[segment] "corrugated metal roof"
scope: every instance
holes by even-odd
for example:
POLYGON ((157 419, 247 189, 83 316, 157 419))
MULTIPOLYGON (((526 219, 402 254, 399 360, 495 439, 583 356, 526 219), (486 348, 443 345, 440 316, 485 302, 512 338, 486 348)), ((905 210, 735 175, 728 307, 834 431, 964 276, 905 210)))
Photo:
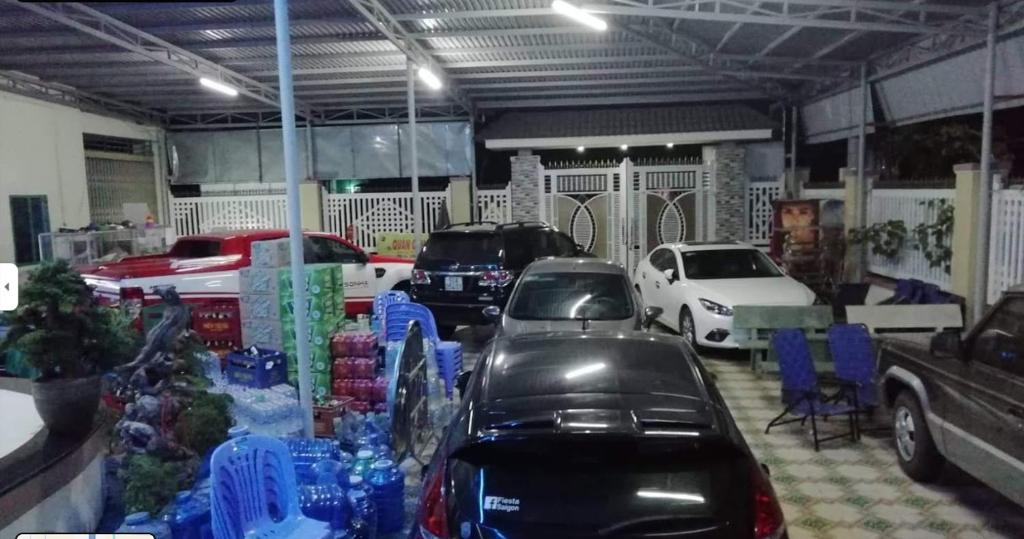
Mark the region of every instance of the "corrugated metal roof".
MULTIPOLYGON (((600 15, 613 25, 607 32, 593 32, 549 11, 550 0, 379 0, 455 80, 466 85, 468 97, 532 100, 547 95, 560 105, 572 105, 558 96, 628 96, 630 81, 637 81, 637 95, 661 94, 661 99, 685 98, 686 88, 718 89, 725 100, 738 88, 763 87, 771 80, 776 88, 795 90, 813 76, 848 77, 850 67, 765 61, 774 58, 794 58, 863 61, 913 38, 912 29, 906 32, 795 26, 818 19, 834 22, 850 20, 843 7, 819 7, 805 0, 788 3, 792 25, 693 19, 687 16, 600 15), (708 70, 709 57, 701 49, 737 56, 735 63, 708 70), (699 86, 685 81, 687 76, 700 77, 699 86), (755 74, 737 79, 746 69, 756 69, 755 74)), ((193 76, 9 3, 0 3, 0 70, 14 70, 130 102, 148 104, 164 85, 179 111, 196 102, 197 111, 219 102, 225 107, 273 108, 245 97, 230 101, 192 85, 193 76)), ((347 2, 336 0, 292 0, 290 7, 293 62, 297 92, 324 102, 374 100, 380 92, 392 96, 401 85, 406 60, 385 38, 347 2)), ((276 82, 276 53, 271 0, 240 0, 222 3, 91 3, 87 6, 238 73, 274 86, 276 82)), ((964 15, 929 12, 922 23, 917 12, 892 10, 882 15, 860 8, 853 20, 859 23, 944 24, 964 15)), ((739 0, 712 5, 713 0, 702 0, 696 9, 736 18, 773 9, 776 3, 739 0)), ((661 4, 614 1, 598 6, 625 9, 671 10, 661 4)), ((932 0, 928 5, 973 6, 972 0, 932 0)), ((916 9, 906 2, 892 2, 907 10, 916 9)))
POLYGON ((595 110, 506 112, 479 132, 483 140, 629 135, 772 129, 777 127, 769 118, 749 107, 743 105, 727 104, 660 107, 631 107, 595 110))

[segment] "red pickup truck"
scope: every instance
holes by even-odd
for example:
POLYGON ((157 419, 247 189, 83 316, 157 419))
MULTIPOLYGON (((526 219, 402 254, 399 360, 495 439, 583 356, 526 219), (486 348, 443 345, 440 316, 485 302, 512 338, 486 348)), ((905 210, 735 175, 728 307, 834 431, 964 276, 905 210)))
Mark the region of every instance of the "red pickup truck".
MULTIPOLYGON (((225 349, 241 345, 238 315, 239 269, 249 266, 252 242, 287 238, 288 230, 241 230, 181 237, 166 254, 125 258, 115 263, 79 268, 87 283, 93 286, 96 294, 105 303, 125 307, 127 311, 141 316, 143 307, 160 302, 153 292, 154 286, 174 285, 185 302, 193 305, 193 326, 213 348, 225 349)), ((337 263, 343 265, 346 311, 349 316, 370 312, 374 295, 379 291, 392 289, 409 290, 412 260, 367 254, 360 248, 344 238, 328 233, 306 232, 304 239, 304 259, 306 263, 337 263)))

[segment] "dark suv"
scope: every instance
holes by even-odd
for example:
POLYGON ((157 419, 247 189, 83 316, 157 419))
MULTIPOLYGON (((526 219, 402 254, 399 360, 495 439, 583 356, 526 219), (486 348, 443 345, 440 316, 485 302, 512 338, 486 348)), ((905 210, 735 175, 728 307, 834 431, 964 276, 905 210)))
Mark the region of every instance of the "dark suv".
POLYGON ((948 460, 1019 504, 1024 505, 1024 288, 1018 287, 1004 296, 965 337, 958 331, 943 332, 929 339, 888 338, 882 342, 879 355, 880 383, 884 402, 891 410, 897 458, 903 471, 914 480, 927 481, 936 477, 944 461, 948 460))
POLYGON ((414 264, 411 289, 413 300, 429 307, 434 315, 442 335, 449 336, 457 325, 488 323, 482 312, 485 307, 493 305, 503 308, 518 276, 527 265, 539 258, 587 256, 567 235, 546 224, 525 222, 499 225, 492 222, 455 224, 431 233, 414 264))

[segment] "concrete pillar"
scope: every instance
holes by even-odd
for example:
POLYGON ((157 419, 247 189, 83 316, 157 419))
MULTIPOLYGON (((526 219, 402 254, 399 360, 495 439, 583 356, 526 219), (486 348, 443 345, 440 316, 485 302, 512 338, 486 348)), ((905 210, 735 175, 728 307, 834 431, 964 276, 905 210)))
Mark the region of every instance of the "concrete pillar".
POLYGON ((791 187, 792 191, 787 190, 785 198, 792 198, 797 199, 802 198, 802 194, 804 186, 809 180, 810 176, 810 169, 807 167, 798 167, 794 169, 787 169, 785 172, 786 178, 784 184, 791 187))
MULTIPOLYGON (((848 238, 850 229, 863 227, 862 217, 867 214, 861 210, 861 205, 865 202, 861 199, 857 173, 855 168, 840 168, 839 176, 844 185, 844 231, 848 238)), ((844 279, 850 282, 859 282, 864 278, 865 272, 864 264, 865 260, 865 247, 862 243, 856 245, 847 243, 844 265, 844 279)))
POLYGON ((967 320, 976 320, 972 309, 977 279, 982 277, 975 271, 975 261, 978 249, 976 239, 981 220, 978 213, 982 174, 978 163, 957 164, 954 168, 956 177, 954 207, 954 227, 952 241, 951 274, 951 292, 966 298, 967 320))
POLYGON ((469 222, 472 220, 472 213, 473 203, 471 189, 470 178, 466 177, 455 177, 450 180, 449 186, 450 200, 449 215, 452 223, 469 222))
POLYGON ((511 174, 510 185, 511 189, 512 221, 541 221, 539 206, 540 202, 539 177, 541 164, 540 156, 534 155, 528 150, 520 150, 518 155, 511 157, 511 174))
POLYGON ((708 181, 704 188, 704 200, 702 201, 704 210, 703 222, 698 225, 698 233, 703 235, 697 239, 704 241, 714 241, 717 237, 716 222, 717 224, 716 207, 716 188, 717 146, 709 145, 702 146, 702 159, 707 175, 708 181))
POLYGON ((745 147, 734 143, 727 143, 718 146, 715 153, 714 181, 715 189, 715 223, 716 239, 726 241, 734 240, 741 241, 746 237, 746 200, 747 178, 745 170, 745 147))
POLYGON ((299 182, 299 199, 301 211, 301 225, 303 230, 312 231, 324 231, 323 222, 322 195, 322 189, 319 182, 299 182))

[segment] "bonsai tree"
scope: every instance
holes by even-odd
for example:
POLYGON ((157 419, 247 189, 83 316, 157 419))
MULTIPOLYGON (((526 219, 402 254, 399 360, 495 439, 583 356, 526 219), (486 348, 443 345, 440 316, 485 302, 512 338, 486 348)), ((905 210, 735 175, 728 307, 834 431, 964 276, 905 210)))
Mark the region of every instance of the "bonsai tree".
POLYGON ((16 347, 40 373, 39 381, 81 378, 103 373, 131 359, 137 351, 138 337, 122 314, 117 310, 99 305, 82 277, 64 261, 42 264, 30 277, 20 294, 20 306, 14 314, 8 317, 11 328, 0 350, 16 347))

